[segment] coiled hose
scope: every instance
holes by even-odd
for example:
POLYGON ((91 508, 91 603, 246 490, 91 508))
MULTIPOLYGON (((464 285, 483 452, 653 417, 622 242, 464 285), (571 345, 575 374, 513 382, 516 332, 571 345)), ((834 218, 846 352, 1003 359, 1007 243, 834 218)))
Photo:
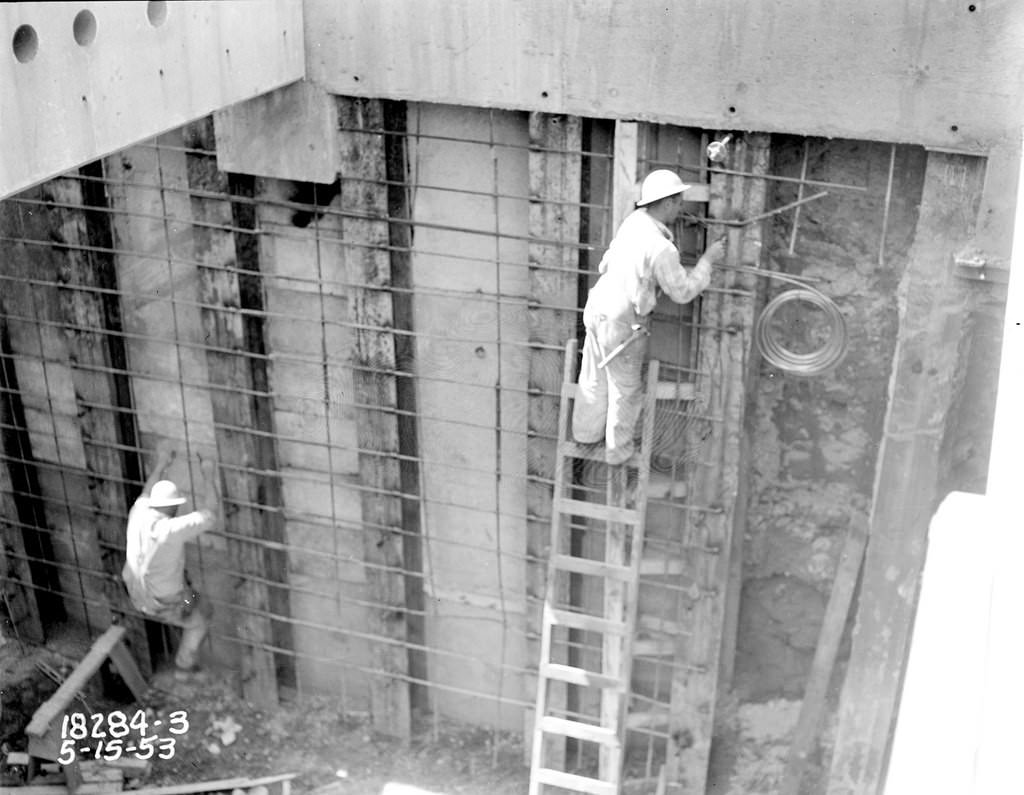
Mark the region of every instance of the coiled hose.
POLYGON ((754 342, 763 358, 776 368, 789 373, 805 376, 818 375, 834 367, 845 355, 848 343, 848 334, 845 319, 833 300, 797 277, 775 271, 736 265, 718 265, 718 267, 750 273, 765 278, 772 278, 798 285, 793 289, 784 291, 771 300, 760 313, 754 328, 754 342), (770 331, 771 323, 782 308, 796 302, 812 304, 824 311, 830 330, 829 338, 818 350, 808 353, 800 353, 786 348, 770 331))

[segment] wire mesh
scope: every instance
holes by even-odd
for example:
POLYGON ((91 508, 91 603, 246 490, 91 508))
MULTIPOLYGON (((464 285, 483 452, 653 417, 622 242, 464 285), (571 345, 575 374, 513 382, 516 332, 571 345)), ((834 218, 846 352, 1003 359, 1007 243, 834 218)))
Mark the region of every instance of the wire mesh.
MULTIPOLYGON (((166 134, 8 200, 0 208, 0 290, 5 343, 0 400, 19 409, 0 415, 3 465, 16 476, 4 490, 5 530, 30 542, 7 555, 34 572, 19 584, 42 597, 56 597, 71 619, 102 627, 114 612, 141 618, 117 593, 125 517, 159 442, 171 441, 180 452, 170 475, 192 494, 202 493, 199 457, 218 460, 227 522, 188 550, 192 579, 217 610, 209 654, 226 666, 255 655, 269 660, 281 688, 341 693, 352 711, 380 712, 382 693, 398 681, 422 690, 418 706, 434 721, 451 718, 489 725, 497 736, 521 732, 533 698, 546 537, 554 442, 550 413, 557 405, 563 342, 579 330, 580 307, 611 232, 611 124, 588 119, 577 147, 544 146, 531 136, 528 114, 409 104, 403 126, 341 126, 349 149, 380 165, 318 188, 219 172, 209 119, 166 134), (530 172, 569 161, 580 175, 571 192, 541 193, 530 172), (537 209, 577 218, 575 227, 537 225, 537 209), (396 179, 382 167, 386 152, 401 152, 406 178, 396 179), (561 331, 547 340, 537 333, 543 324, 561 331)), ((716 552, 686 545, 688 516, 722 509, 687 498, 685 470, 703 465, 694 451, 714 417, 681 391, 661 406, 648 534, 651 551, 666 564, 643 575, 634 703, 638 715, 629 734, 646 776, 664 754, 672 673, 685 664, 672 652, 696 594, 678 562, 716 552)), ((658 306, 651 352, 665 363, 663 379, 692 385, 699 319, 668 302, 658 306)), ((700 133, 666 129, 641 164, 699 160, 700 133)), ((684 260, 694 261, 703 243, 698 229, 679 228, 684 260)), ((580 524, 574 544, 597 545, 591 526, 580 524)), ((579 582, 571 593, 580 606, 598 597, 579 582)), ((593 638, 568 638, 583 658, 593 652, 593 638)), ((576 473, 581 489, 595 472, 576 473)))

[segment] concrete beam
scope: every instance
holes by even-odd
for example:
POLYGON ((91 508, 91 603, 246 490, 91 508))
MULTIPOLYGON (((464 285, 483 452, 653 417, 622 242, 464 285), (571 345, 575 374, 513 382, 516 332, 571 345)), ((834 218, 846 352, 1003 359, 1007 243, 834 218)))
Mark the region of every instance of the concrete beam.
POLYGON ((647 3, 636 0, 606 0, 553 4, 544 0, 453 2, 446 0, 392 0, 375 3, 339 3, 334 0, 304 0, 309 77, 333 92, 474 106, 514 108, 592 117, 634 119, 714 129, 737 129, 888 141, 984 152, 1007 135, 1024 113, 1024 98, 1017 86, 1024 55, 1018 44, 1024 32, 1024 17, 1013 3, 970 3, 957 0, 867 0, 855 4, 826 0, 810 4, 802 0, 647 3))
POLYGON ((55 175, 228 106, 301 79, 304 75, 303 20, 301 0, 226 0, 222 2, 69 2, 0 3, 0 42, 7 51, 0 60, 0 141, 4 145, 0 163, 0 199, 55 175))

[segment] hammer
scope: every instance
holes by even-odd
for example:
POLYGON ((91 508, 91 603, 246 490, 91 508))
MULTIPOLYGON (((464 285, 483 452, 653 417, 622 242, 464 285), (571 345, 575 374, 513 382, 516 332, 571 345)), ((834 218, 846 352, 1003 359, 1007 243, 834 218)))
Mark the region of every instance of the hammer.
POLYGON ((624 341, 618 345, 597 363, 597 368, 602 369, 610 362, 623 352, 627 347, 643 336, 649 336, 650 332, 645 326, 638 324, 631 325, 632 330, 632 334, 624 341))

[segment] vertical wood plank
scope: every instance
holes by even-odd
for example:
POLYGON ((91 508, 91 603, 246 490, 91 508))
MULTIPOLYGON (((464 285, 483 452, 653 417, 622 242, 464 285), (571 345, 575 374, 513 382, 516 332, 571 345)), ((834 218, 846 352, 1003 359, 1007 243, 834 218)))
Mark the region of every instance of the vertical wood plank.
POLYGON ((830 795, 875 794, 884 778, 913 621, 920 573, 923 566, 929 522, 941 499, 942 445, 947 422, 964 376, 964 344, 968 330, 968 289, 952 274, 951 255, 968 245, 975 229, 985 174, 985 159, 932 151, 928 156, 917 228, 909 262, 899 288, 899 333, 889 391, 890 395, 877 465, 869 534, 852 648, 839 706, 839 723, 827 790, 830 795))
MULTIPOLYGON (((530 299, 528 314, 530 350, 529 355, 529 389, 527 427, 527 555, 534 563, 528 563, 527 602, 539 606, 545 592, 544 553, 548 545, 555 464, 564 345, 575 331, 579 258, 582 122, 579 117, 531 112, 529 120, 530 151, 528 158, 530 186, 529 233, 531 240, 528 248, 530 299)), ((548 703, 555 711, 566 708, 566 686, 552 682, 548 703)), ((558 765, 559 754, 564 757, 564 742, 552 737, 546 758, 549 764, 558 765)), ((540 608, 525 612, 527 638, 533 635, 541 624, 540 608)), ((534 641, 527 652, 530 660, 540 659, 538 645, 534 641)), ((527 729, 527 757, 533 734, 527 729)), ((567 592, 555 598, 567 602, 567 592)), ((527 691, 524 696, 527 701, 534 695, 527 691)), ((554 652, 565 656, 565 648, 554 652)), ((537 682, 532 676, 526 684, 537 682)))
POLYGON ((347 214, 343 219, 343 233, 349 281, 354 284, 352 303, 357 331, 353 365, 355 402, 359 407, 358 438, 362 515, 364 526, 364 563, 371 602, 369 631, 378 638, 373 647, 374 666, 380 674, 371 678, 371 712, 375 730, 404 739, 411 737, 411 723, 406 634, 401 500, 395 496, 402 489, 398 462, 397 391, 393 373, 396 367, 393 328, 386 170, 383 129, 383 109, 380 101, 338 98, 342 209, 347 214))
MULTIPOLYGON (((742 468, 744 420, 754 313, 754 278, 734 271, 717 271, 711 284, 731 290, 704 294, 699 314, 702 328, 698 357, 698 400, 705 405, 700 411, 723 420, 713 423, 704 459, 696 465, 690 490, 695 507, 685 542, 695 548, 693 575, 697 595, 688 609, 691 636, 680 641, 681 650, 671 684, 668 749, 666 767, 667 792, 703 795, 706 785, 718 682, 726 594, 742 468)), ((734 217, 737 212, 747 217, 763 212, 766 199, 765 181, 731 175, 715 175, 711 185, 710 217, 734 217)), ((769 163, 769 136, 748 134, 734 149, 733 168, 752 174, 767 174, 769 163)), ((759 260, 761 225, 730 228, 726 263, 753 265, 759 260)))
POLYGON ((255 506, 259 504, 250 471, 258 457, 251 429, 257 426, 250 398, 254 391, 242 316, 237 310, 242 304, 234 239, 230 231, 233 221, 226 176, 217 170, 211 131, 198 125, 192 132, 198 139, 185 144, 211 154, 197 153, 189 155, 189 187, 195 191, 191 201, 195 261, 199 264, 199 297, 201 318, 207 341, 206 357, 224 506, 225 526, 229 556, 239 574, 235 589, 239 608, 236 612, 236 630, 242 644, 241 661, 242 690, 246 699, 269 708, 278 703, 278 685, 273 654, 269 649, 273 641, 270 593, 265 582, 267 575, 257 529, 261 519, 255 506), (209 198, 211 193, 225 196, 209 198))
MULTIPOLYGON (((86 467, 89 473, 88 492, 93 514, 80 523, 91 525, 100 543, 99 552, 107 578, 104 586, 111 608, 121 612, 131 648, 146 674, 150 673, 150 658, 144 619, 137 615, 119 578, 124 561, 125 519, 129 503, 125 487, 129 480, 139 480, 136 457, 134 472, 128 473, 122 464, 129 458, 125 442, 134 442, 134 432, 125 440, 120 427, 125 421, 131 427, 130 405, 121 408, 117 380, 124 377, 123 342, 116 295, 117 281, 108 254, 95 249, 83 207, 86 201, 81 180, 60 178, 52 183, 56 203, 67 206, 59 211, 63 240, 69 247, 61 251, 58 280, 66 286, 58 290, 59 304, 64 322, 86 467), (115 347, 121 354, 115 362, 115 347)), ((80 526, 72 529, 81 534, 80 526)))
POLYGON ((426 653, 415 646, 426 646, 423 527, 421 521, 418 402, 414 377, 416 370, 414 333, 416 329, 413 292, 412 253, 413 240, 411 187, 408 163, 408 110, 406 102, 385 102, 383 106, 383 124, 390 133, 385 140, 391 278, 396 291, 392 296, 395 333, 396 392, 398 445, 402 458, 399 464, 403 536, 402 550, 405 572, 406 636, 409 643, 410 700, 414 713, 425 714, 430 707, 429 673, 426 653))
POLYGON ((626 121, 616 121, 614 137, 613 162, 613 180, 612 235, 616 231, 624 219, 634 209, 637 199, 639 141, 640 136, 639 123, 626 121))

